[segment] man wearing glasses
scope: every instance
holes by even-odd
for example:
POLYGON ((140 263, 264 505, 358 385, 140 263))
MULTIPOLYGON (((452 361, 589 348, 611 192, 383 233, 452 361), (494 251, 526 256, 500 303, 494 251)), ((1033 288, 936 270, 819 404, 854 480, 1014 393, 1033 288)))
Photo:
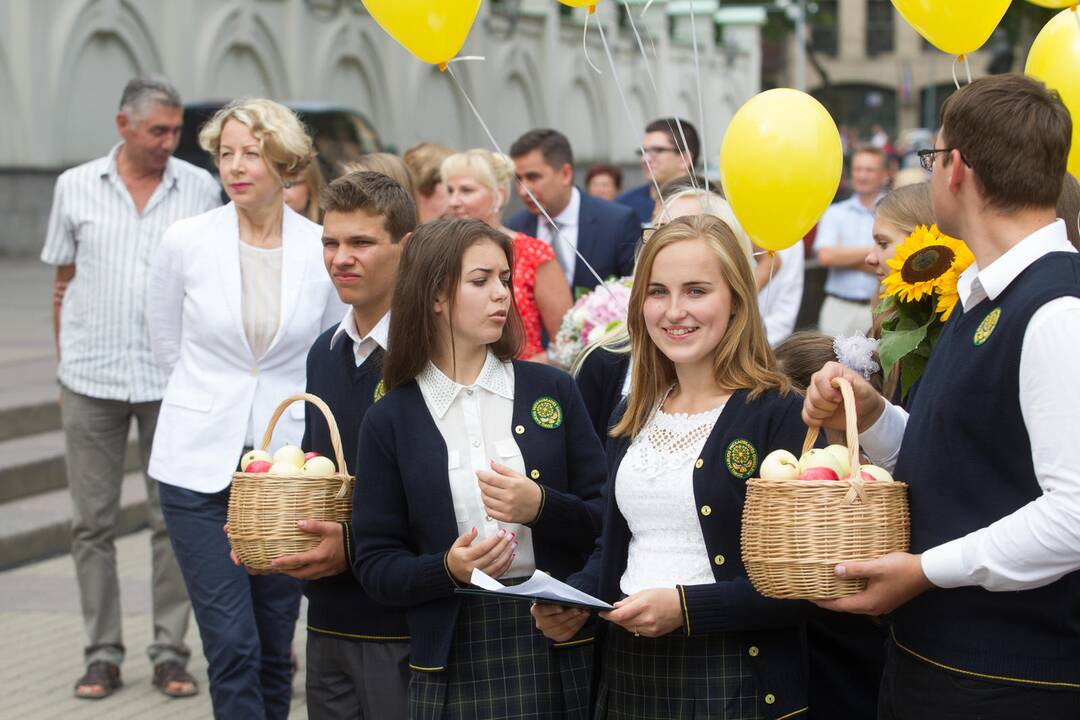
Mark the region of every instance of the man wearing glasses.
POLYGON ((1080 458, 1075 436, 1080 420, 1080 381, 1075 368, 1080 349, 1080 256, 1068 242, 1065 223, 1056 218, 1055 206, 1065 175, 1073 122, 1057 94, 1031 78, 1013 74, 984 77, 958 90, 945 103, 936 147, 919 154, 931 170, 930 191, 940 230, 965 241, 976 259, 957 279, 958 306, 943 327, 926 368, 901 409, 885 400, 860 376, 832 362, 814 375, 802 413, 809 425, 842 426, 842 399, 830 382, 841 374, 853 383, 860 445, 868 458, 908 484, 911 515, 911 551, 837 566, 837 575, 869 580, 864 592, 819 604, 832 610, 890 616, 891 630, 878 708, 879 720, 1076 718, 1080 703, 1080 458))
POLYGON ((873 241, 872 232, 875 210, 887 180, 886 158, 882 150, 869 146, 855 151, 851 159, 851 181, 854 192, 851 198, 833 205, 826 211, 819 223, 814 248, 819 264, 828 269, 825 291, 826 296, 820 312, 819 327, 823 333, 834 336, 869 332, 872 323, 871 304, 877 293, 878 283, 874 270, 864 262, 873 241))
POLYGON ((645 183, 618 196, 616 202, 632 208, 642 226, 649 226, 656 207, 656 190, 672 180, 693 174, 700 150, 700 143, 696 129, 689 122, 676 118, 662 118, 647 124, 642 145, 638 150, 645 176, 645 183))

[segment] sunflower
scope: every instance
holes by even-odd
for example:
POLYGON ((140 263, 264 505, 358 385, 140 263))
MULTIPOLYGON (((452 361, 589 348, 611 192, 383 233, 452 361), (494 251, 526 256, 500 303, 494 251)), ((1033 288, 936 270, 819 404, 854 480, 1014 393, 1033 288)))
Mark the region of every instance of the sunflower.
POLYGON ((940 314, 940 321, 943 323, 947 321, 959 300, 957 286, 959 275, 955 270, 948 270, 938 289, 938 299, 935 311, 940 314))
POLYGON ((897 249, 895 256, 886 262, 892 271, 882 283, 885 295, 894 295, 902 302, 916 302, 935 293, 940 297, 936 310, 945 313, 945 319, 955 305, 956 283, 959 274, 975 259, 964 243, 941 233, 935 224, 929 228, 920 224, 897 249), (952 302, 941 302, 942 295, 948 295, 952 302))

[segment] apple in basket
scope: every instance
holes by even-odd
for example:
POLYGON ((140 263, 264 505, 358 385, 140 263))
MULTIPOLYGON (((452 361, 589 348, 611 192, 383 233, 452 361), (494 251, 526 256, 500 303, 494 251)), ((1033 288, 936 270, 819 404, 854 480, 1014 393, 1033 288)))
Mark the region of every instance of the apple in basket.
POLYGON ((264 473, 269 471, 273 464, 268 460, 256 460, 249 463, 244 467, 244 473, 264 473))
POLYGON ((259 449, 253 449, 244 455, 241 459, 239 466, 243 468, 245 472, 250 472, 247 468, 252 463, 258 461, 264 461, 272 463, 273 460, 271 455, 267 451, 259 449))
POLYGON ((304 454, 305 465, 308 460, 309 460, 315 457, 320 457, 320 453, 314 451, 310 451, 305 453, 304 454))
POLYGON ((838 471, 839 477, 848 477, 851 475, 850 456, 850 451, 846 446, 838 444, 833 444, 826 447, 825 450, 834 456, 838 460, 840 467, 838 471))
POLYGON ((273 456, 273 461, 275 465, 285 463, 291 464, 297 469, 302 468, 306 461, 304 453, 298 446, 287 444, 278 449, 273 456))
POLYGON ((868 464, 860 465, 860 475, 864 481, 894 482, 894 480, 890 473, 884 469, 878 466, 868 464))
POLYGON ((799 475, 798 458, 792 453, 783 449, 779 449, 768 454, 763 460, 760 467, 760 477, 764 480, 791 480, 798 479, 799 475))
POLYGON ((841 475, 842 468, 836 457, 830 452, 824 449, 812 448, 802 455, 799 461, 799 478, 803 480, 837 480, 841 475))
POLYGON ((325 477, 334 475, 336 471, 335 463, 328 458, 320 455, 316 455, 308 460, 305 464, 302 470, 303 474, 307 475, 325 477))
POLYGON ((271 474, 284 476, 295 475, 299 475, 302 471, 300 467, 290 462, 279 462, 274 462, 268 471, 271 474))

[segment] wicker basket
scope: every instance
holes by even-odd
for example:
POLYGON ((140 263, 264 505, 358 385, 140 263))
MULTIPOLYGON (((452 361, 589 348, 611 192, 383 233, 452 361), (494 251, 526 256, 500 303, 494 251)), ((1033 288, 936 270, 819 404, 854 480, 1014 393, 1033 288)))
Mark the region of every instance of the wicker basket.
MULTIPOLYGON (((771 480, 752 479, 747 482, 747 492, 742 519, 741 542, 743 562, 753 586, 765 597, 793 599, 829 599, 847 596, 865 590, 866 580, 836 577, 835 567, 839 562, 873 559, 894 551, 907 551, 910 541, 910 519, 907 500, 907 485, 900 482, 865 482, 858 476, 837 481, 771 480)), ((846 416, 847 441, 853 474, 858 473, 859 463, 858 435, 852 387, 842 377, 833 382, 843 393, 846 416)), ((802 452, 812 448, 818 436, 818 428, 809 428, 802 452)))
POLYGON ((303 474, 286 476, 263 473, 235 472, 233 476, 227 515, 230 543, 238 558, 250 569, 262 571, 271 569, 270 564, 276 558, 309 550, 317 546, 321 537, 297 529, 298 520, 347 521, 351 518, 353 477, 348 475, 338 427, 330 409, 319 397, 308 394, 298 394, 287 398, 278 405, 269 422, 259 447, 268 451, 274 429, 283 412, 294 402, 306 401, 320 410, 326 419, 336 460, 337 474, 321 477, 303 474))

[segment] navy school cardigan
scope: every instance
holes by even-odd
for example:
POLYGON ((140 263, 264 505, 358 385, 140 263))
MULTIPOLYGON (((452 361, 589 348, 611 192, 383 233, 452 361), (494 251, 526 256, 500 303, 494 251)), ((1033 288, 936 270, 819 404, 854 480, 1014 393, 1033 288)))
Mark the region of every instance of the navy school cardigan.
MULTIPOLYGON (((346 465, 351 474, 355 474, 356 445, 361 421, 374 402, 381 381, 382 351, 377 348, 360 367, 356 366, 352 340, 345 335, 332 350, 330 342, 336 330, 336 326, 321 334, 309 351, 307 362, 307 392, 321 398, 331 409, 339 429, 346 465)), ((350 567, 340 574, 304 583, 304 591, 309 600, 307 617, 308 631, 356 641, 401 642, 408 640, 408 630, 403 610, 376 602, 367 594, 352 573, 352 551, 355 545, 350 523, 343 523, 343 542, 350 567)), ((313 406, 307 406, 305 415, 304 449, 318 452, 337 461, 331 445, 328 427, 321 412, 313 406)))
MULTIPOLYGON (((447 468, 447 448, 414 380, 388 394, 366 414, 360 433, 353 515, 356 544, 354 571, 370 594, 381 602, 406 607, 411 640, 410 667, 421 672, 445 670, 460 604, 445 556, 458 535, 447 468)), ((538 516, 531 525, 537 567, 562 580, 584 564, 599 534, 606 460, 573 380, 566 373, 540 364, 514 361, 513 431, 529 476, 542 487, 542 500, 538 516), (556 401, 562 413, 557 422, 533 409, 543 399, 556 401)), ((583 632, 564 646, 591 641, 583 632)))
MULTIPOLYGON (((730 397, 716 422, 695 465, 693 480, 695 503, 715 583, 677 587, 683 607, 683 632, 690 636, 726 631, 738 638, 755 675, 763 709, 769 718, 805 717, 807 709, 807 686, 803 624, 814 606, 802 601, 776 600, 763 597, 751 586, 741 559, 740 533, 747 478, 756 477, 761 460, 771 451, 783 448, 799 455, 807 430, 801 419, 802 397, 793 392, 785 397, 770 389, 751 401, 745 390, 738 390, 730 397)), ((631 533, 615 499, 614 486, 620 465, 631 443, 625 435, 608 441, 609 477, 605 490, 606 502, 601 537, 585 568, 569 579, 570 584, 611 603, 621 598, 620 581, 627 565, 631 533)), ((616 412, 616 421, 626 407, 624 402, 616 412)))

